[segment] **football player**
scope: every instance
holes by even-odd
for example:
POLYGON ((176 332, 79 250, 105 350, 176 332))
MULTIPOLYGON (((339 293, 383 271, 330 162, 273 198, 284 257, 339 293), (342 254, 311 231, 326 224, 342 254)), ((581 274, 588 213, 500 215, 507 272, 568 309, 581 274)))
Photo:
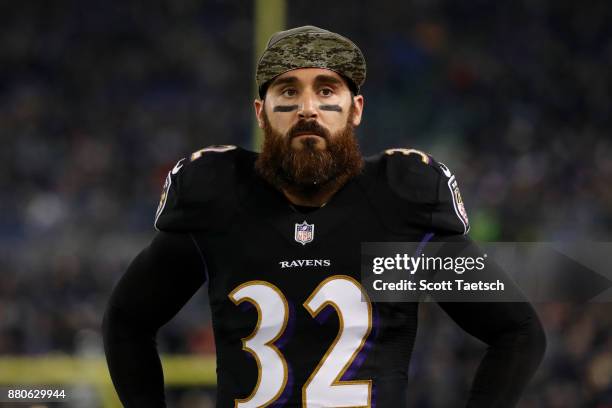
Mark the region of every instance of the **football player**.
MULTIPOLYGON (((112 293, 104 319, 105 349, 110 372, 121 401, 128 407, 165 407, 164 381, 155 341, 156 331, 173 317, 206 281, 208 285, 217 356, 217 407, 359 407, 400 408, 405 406, 407 371, 416 334, 418 302, 372 302, 360 282, 360 250, 362 242, 424 242, 430 240, 462 241, 469 251, 479 251, 466 236, 470 224, 455 179, 448 168, 421 151, 401 148, 388 150, 372 158, 362 159, 354 133, 362 118, 365 98, 359 93, 366 76, 365 59, 357 46, 342 35, 307 25, 274 34, 259 61, 256 74, 260 98, 254 102, 256 117, 266 136, 261 154, 230 145, 207 147, 178 162, 168 174, 154 224, 158 232, 150 244, 134 260, 112 293)), ((468 333, 489 344, 467 397, 467 407, 513 407, 542 359, 546 341, 538 318, 527 300, 512 303, 440 302, 441 307, 468 333)))

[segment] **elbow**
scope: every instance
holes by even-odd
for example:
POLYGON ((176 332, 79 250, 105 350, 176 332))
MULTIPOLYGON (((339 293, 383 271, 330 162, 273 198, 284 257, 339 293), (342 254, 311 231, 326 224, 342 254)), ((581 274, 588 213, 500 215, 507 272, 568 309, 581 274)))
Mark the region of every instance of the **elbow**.
POLYGON ((523 321, 514 332, 512 343, 524 357, 528 357, 529 365, 533 367, 533 371, 539 366, 545 354, 547 343, 546 335, 541 323, 537 315, 534 312, 530 317, 523 321))
POLYGON ((124 338, 131 337, 136 332, 143 332, 143 328, 138 321, 130 317, 130 315, 123 310, 109 303, 102 319, 102 334, 105 343, 112 340, 118 340, 124 338))
POLYGON ((102 322, 102 332, 105 345, 112 341, 129 339, 138 336, 144 336, 154 337, 156 333, 156 330, 144 324, 142 319, 137 319, 124 309, 114 306, 110 302, 105 311, 102 322))
POLYGON ((499 332, 489 343, 489 345, 500 350, 505 350, 509 351, 520 361, 530 367, 530 371, 535 371, 543 359, 547 345, 546 335, 541 323, 536 313, 533 311, 519 321, 515 321, 512 325, 506 327, 503 331, 499 332))

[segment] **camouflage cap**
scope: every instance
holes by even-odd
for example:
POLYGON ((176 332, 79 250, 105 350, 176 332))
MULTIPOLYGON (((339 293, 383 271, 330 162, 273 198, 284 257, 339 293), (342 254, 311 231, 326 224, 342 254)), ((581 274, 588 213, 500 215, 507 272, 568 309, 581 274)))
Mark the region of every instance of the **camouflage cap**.
POLYGON ((351 88, 355 93, 359 93, 359 89, 365 81, 366 73, 366 65, 364 57, 361 51, 352 41, 338 34, 313 26, 303 26, 275 33, 270 39, 257 65, 256 74, 256 80, 260 97, 263 98, 268 85, 275 77, 293 69, 304 68, 325 68, 336 72, 347 79, 351 88))

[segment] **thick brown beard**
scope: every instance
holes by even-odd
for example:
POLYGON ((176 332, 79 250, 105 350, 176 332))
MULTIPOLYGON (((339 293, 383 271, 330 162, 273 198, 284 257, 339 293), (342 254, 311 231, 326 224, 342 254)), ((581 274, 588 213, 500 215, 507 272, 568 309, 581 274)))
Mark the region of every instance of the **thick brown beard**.
POLYGON ((330 138, 328 131, 311 121, 301 121, 294 125, 285 135, 273 130, 265 113, 263 111, 264 133, 265 138, 262 151, 255 164, 256 170, 260 176, 279 190, 308 197, 323 191, 333 191, 338 189, 350 179, 358 175, 363 167, 363 160, 355 134, 352 119, 354 110, 351 106, 346 126, 330 138), (296 150, 291 147, 291 142, 298 132, 308 128, 326 140, 326 149, 318 150, 313 140, 306 138, 302 143, 302 149, 296 150))

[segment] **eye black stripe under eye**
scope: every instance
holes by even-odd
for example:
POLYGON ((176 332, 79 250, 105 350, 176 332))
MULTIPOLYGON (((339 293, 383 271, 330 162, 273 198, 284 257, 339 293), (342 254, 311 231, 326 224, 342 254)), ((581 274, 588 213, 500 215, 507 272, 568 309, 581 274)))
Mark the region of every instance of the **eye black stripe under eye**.
POLYGON ((338 105, 332 105, 326 104, 324 105, 320 105, 319 107, 321 110, 330 111, 342 112, 342 108, 338 105))
POLYGON ((278 105, 273 108, 273 112, 290 112, 298 109, 298 105, 278 105))

